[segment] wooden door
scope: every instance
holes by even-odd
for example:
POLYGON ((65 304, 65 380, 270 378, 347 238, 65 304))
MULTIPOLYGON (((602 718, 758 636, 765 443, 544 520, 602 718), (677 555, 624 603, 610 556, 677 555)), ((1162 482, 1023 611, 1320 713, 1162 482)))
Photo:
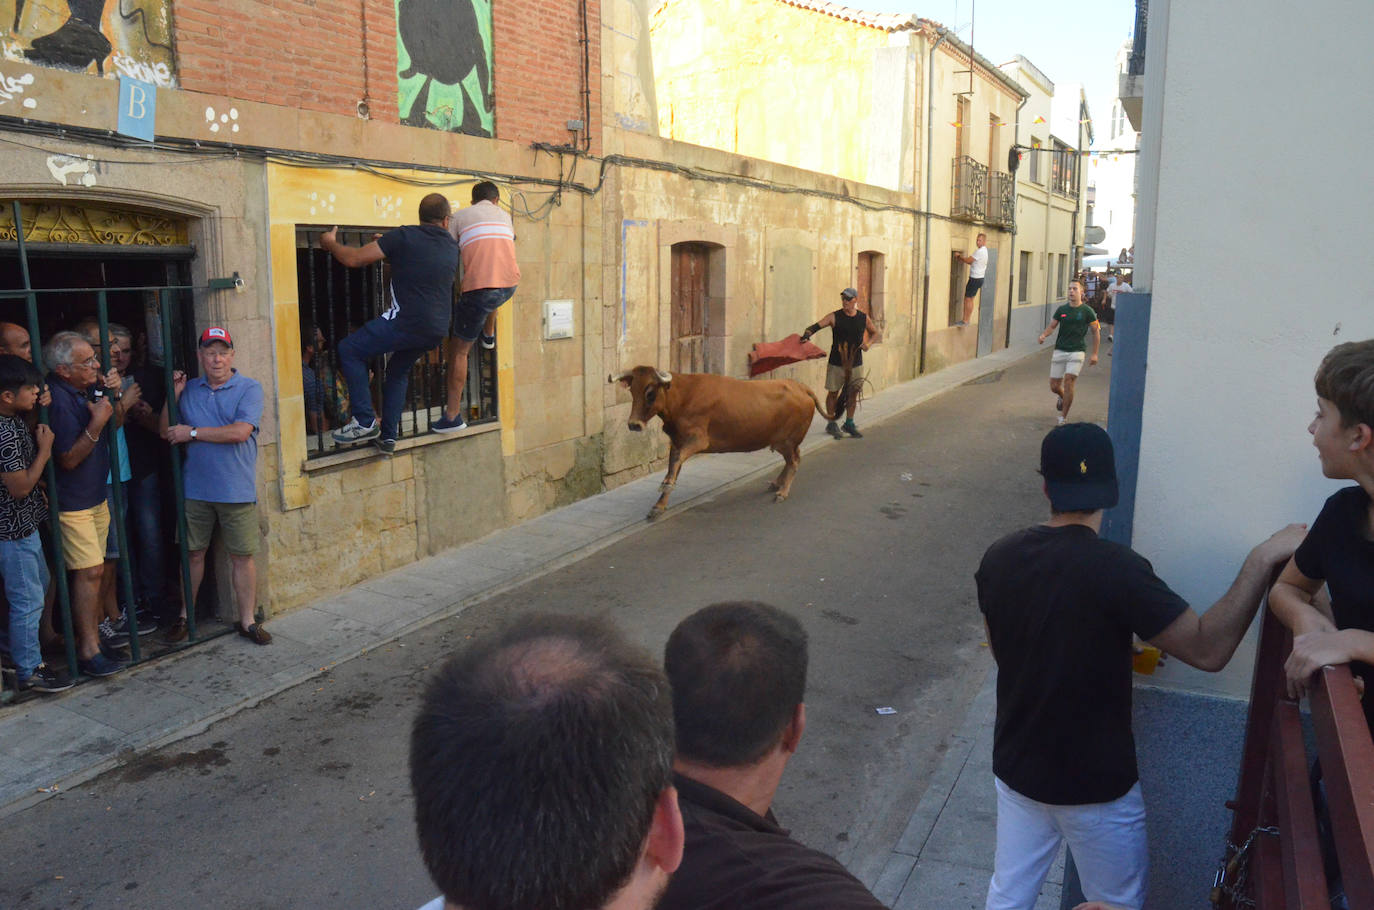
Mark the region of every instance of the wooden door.
POLYGON ((671 341, 670 370, 676 372, 704 372, 707 300, 709 284, 709 247, 703 244, 681 243, 672 246, 671 305, 671 341))

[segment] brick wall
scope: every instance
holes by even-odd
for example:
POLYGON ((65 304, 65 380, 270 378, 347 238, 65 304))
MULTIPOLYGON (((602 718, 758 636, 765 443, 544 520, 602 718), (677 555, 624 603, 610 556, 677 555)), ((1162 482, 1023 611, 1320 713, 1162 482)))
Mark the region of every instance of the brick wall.
MULTIPOLYGON (((557 145, 570 143, 575 137, 565 129, 567 120, 588 120, 581 92, 583 81, 581 37, 582 31, 578 0, 493 0, 494 72, 497 138, 523 143, 546 142, 557 145)), ((600 0, 586 0, 589 44, 590 127, 593 153, 600 153, 600 0)))
MULTIPOLYGON (((185 89, 315 111, 355 116, 358 101, 367 95, 372 118, 397 122, 396 29, 393 0, 180 0, 174 6, 179 84, 185 89), (367 77, 364 85, 362 19, 365 6, 367 77)), ((522 143, 541 142, 564 145, 573 139, 565 121, 587 118, 583 108, 581 26, 578 0, 493 0, 493 74, 497 137, 522 143)), ((591 129, 594 153, 600 150, 599 35, 600 0, 586 0, 590 43, 591 129)))
POLYGON ((181 88, 295 108, 356 116, 358 102, 367 96, 372 118, 396 122, 397 114, 395 14, 392 0, 177 0, 173 11, 178 59, 178 80, 181 88), (363 61, 364 7, 367 25, 365 83, 363 61))

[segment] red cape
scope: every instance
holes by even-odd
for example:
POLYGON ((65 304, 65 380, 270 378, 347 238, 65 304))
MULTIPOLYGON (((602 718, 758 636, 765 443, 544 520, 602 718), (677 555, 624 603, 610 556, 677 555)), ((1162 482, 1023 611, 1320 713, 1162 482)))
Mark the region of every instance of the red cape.
POLYGON ((748 356, 750 366, 749 375, 753 377, 768 372, 781 366, 827 356, 823 349, 808 341, 802 341, 799 335, 795 333, 780 341, 756 343, 748 356))

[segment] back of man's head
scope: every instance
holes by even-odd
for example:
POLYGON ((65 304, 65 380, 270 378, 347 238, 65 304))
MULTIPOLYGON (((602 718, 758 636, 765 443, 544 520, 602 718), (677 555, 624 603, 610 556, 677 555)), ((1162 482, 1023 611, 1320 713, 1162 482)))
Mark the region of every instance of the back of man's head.
POLYGON ((806 632, 796 619, 774 606, 749 601, 712 604, 684 619, 671 634, 665 649, 665 668, 672 687, 678 753, 682 758, 714 767, 733 767, 753 764, 763 758, 780 740, 804 697, 808 658, 806 632))
POLYGON ((443 665, 427 689, 412 731, 410 761, 419 840, 426 867, 448 901, 470 910, 587 910, 603 906, 631 877, 641 856, 660 795, 670 786, 673 749, 671 702, 667 680, 646 654, 631 645, 606 621, 554 615, 537 615, 518 618, 501 631, 477 639, 443 665))
POLYGON ((481 181, 474 185, 471 192, 471 202, 475 204, 482 201, 489 201, 494 203, 499 201, 499 189, 495 184, 489 181, 481 181))
POLYGON ((420 202, 418 211, 419 221, 423 224, 440 224, 443 220, 451 215, 451 206, 449 200, 442 193, 432 193, 425 196, 420 202))

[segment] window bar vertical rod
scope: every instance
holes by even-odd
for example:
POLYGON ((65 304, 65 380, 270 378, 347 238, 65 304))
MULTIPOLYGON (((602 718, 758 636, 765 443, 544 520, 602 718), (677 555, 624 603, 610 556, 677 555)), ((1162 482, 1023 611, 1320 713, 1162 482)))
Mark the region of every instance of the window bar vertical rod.
MULTIPOLYGON (((177 524, 177 536, 181 573, 183 602, 190 641, 198 640, 197 629, 195 592, 191 583, 183 475, 183 451, 176 445, 171 445, 170 457, 177 524)), ((171 306, 172 291, 164 289, 159 292, 159 306, 164 358, 164 379, 167 392, 168 425, 176 425, 180 421, 178 403, 173 377, 171 306)))
MULTIPOLYGON (((78 675, 75 635, 71 610, 70 594, 63 551, 63 544, 54 460, 50 458, 44 472, 49 508, 49 524, 53 542, 54 575, 59 613, 64 633, 65 653, 69 671, 74 677, 78 675)), ((32 291, 20 202, 13 199, 11 203, 24 288, 33 362, 41 374, 45 369, 42 353, 42 338, 39 327, 37 304, 37 295, 32 291)), ((48 408, 44 405, 40 410, 40 421, 48 423, 48 408)))
MULTIPOLYGON (((109 471, 110 490, 114 513, 109 518, 116 535, 116 544, 119 552, 117 575, 121 584, 127 610, 126 625, 130 631, 129 642, 131 656, 136 663, 141 659, 141 651, 137 630, 136 610, 132 587, 131 564, 125 520, 125 491, 122 485, 120 466, 121 432, 112 419, 104 429, 110 466, 109 471)), ((97 298, 102 376, 99 381, 103 383, 103 374, 108 373, 111 367, 107 290, 99 290, 97 298)), ((123 403, 111 401, 112 407, 121 408, 123 403)))
MULTIPOLYGON (((309 330, 314 333, 319 331, 315 255, 311 234, 308 230, 305 234, 308 287, 310 298, 310 323, 309 330)), ((321 375, 324 371, 320 369, 323 359, 322 352, 316 349, 316 338, 312 335, 308 342, 315 353, 312 368, 315 374, 316 389, 321 392, 320 409, 320 421, 316 426, 317 453, 323 454, 324 449, 323 422, 326 397, 321 375)), ((306 390, 305 403, 308 410, 310 400, 310 390, 306 390)), ((302 332, 302 344, 304 344, 304 332, 302 332)))

